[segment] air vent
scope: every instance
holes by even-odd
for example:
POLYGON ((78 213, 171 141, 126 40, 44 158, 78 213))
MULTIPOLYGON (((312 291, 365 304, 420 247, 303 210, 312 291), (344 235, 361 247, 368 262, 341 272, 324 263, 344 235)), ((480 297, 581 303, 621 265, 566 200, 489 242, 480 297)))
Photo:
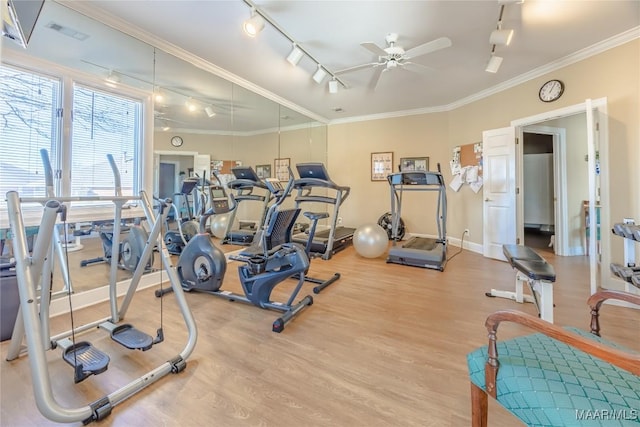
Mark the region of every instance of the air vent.
POLYGON ((65 35, 80 41, 84 41, 91 36, 73 29, 68 27, 63 26, 54 22, 49 22, 46 27, 65 35))

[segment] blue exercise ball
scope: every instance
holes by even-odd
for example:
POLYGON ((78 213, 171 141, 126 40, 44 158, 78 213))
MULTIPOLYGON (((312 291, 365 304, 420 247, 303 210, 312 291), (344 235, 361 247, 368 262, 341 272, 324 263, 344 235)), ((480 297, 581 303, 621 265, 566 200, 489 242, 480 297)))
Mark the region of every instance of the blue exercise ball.
POLYGON ((380 226, 374 223, 367 223, 358 227, 355 232, 353 238, 353 244, 357 253, 366 258, 377 258, 387 251, 389 238, 386 231, 380 226))

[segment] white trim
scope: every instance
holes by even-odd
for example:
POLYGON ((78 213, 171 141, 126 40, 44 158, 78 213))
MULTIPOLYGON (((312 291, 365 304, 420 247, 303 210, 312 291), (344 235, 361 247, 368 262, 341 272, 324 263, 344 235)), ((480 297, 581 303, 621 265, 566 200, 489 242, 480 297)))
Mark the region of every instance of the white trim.
MULTIPOLYGON (((550 135, 553 137, 553 150, 554 188, 556 200, 554 210, 555 232, 555 239, 554 250, 557 255, 564 256, 573 254, 573 250, 570 250, 568 244, 568 231, 566 222, 568 218, 567 191, 566 160, 566 130, 562 128, 532 125, 523 127, 521 133, 532 133, 550 135)), ((519 174, 520 178, 519 188, 523 188, 522 174, 519 174)), ((522 150, 519 150, 519 155, 523 155, 524 145, 524 141, 522 138, 522 150)))
MULTIPOLYGON (((97 304, 109 300, 109 285, 77 293, 71 295, 71 303, 73 310, 77 310, 97 304)), ((154 286, 159 286, 162 277, 163 281, 168 281, 168 276, 167 272, 157 271, 142 276, 138 286, 138 290, 145 289, 154 286)), ((53 300, 50 306, 50 317, 70 313, 69 299, 66 297, 53 300)), ((128 279, 117 283, 117 295, 121 296, 125 295, 132 280, 128 279)))
POLYGON ((324 124, 339 124, 425 114, 450 111, 503 91, 567 66, 583 60, 631 41, 640 38, 640 26, 635 27, 535 69, 500 84, 445 105, 423 108, 352 117, 348 118, 331 120, 310 111, 287 100, 216 65, 208 62, 197 56, 169 42, 163 40, 139 28, 133 26, 128 22, 95 7, 89 2, 67 2, 60 3, 116 29, 188 62, 200 68, 291 109, 324 124))
POLYGON ((64 1, 55 0, 56 2, 96 20, 152 46, 160 49, 201 69, 216 75, 266 98, 322 123, 328 123, 328 119, 303 108, 253 83, 248 81, 173 44, 143 30, 122 19, 91 5, 92 2, 64 1))
MULTIPOLYGON (((578 104, 511 121, 511 126, 520 127, 531 125, 561 117, 582 113, 587 114, 587 127, 592 128, 593 124, 588 113, 597 110, 599 115, 598 119, 606 119, 607 109, 607 97, 592 100, 588 99, 583 103, 578 104)), ((591 226, 595 231, 595 198, 596 194, 595 171, 595 144, 593 132, 589 132, 587 139, 587 144, 589 175, 589 193, 591 226)), ((593 294, 598 287, 597 272, 598 254, 595 249, 595 239, 591 239, 591 247, 589 252, 590 274, 590 289, 593 294)), ((602 164, 608 165, 608 133, 607 120, 599 120, 601 128, 599 134, 599 142, 600 160, 602 164)), ((601 223, 609 224, 609 191, 601 191, 601 207, 601 223)), ((608 266, 610 258, 609 233, 601 233, 602 265, 608 266)), ((608 167, 601 168, 600 179, 601 188, 608 189, 609 182, 608 175, 608 167)), ((600 268, 600 282, 604 287, 609 283, 611 275, 608 268, 600 268)))

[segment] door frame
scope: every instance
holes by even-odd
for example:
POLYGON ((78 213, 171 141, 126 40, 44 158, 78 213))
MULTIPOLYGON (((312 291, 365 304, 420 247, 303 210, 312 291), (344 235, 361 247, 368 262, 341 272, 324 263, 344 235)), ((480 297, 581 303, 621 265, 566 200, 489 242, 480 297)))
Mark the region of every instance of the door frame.
MULTIPOLYGON (((591 229, 595 231, 595 204, 598 194, 595 166, 596 142, 598 146, 600 163, 605 166, 600 168, 599 187, 606 190, 599 193, 601 208, 601 222, 605 224, 610 223, 609 212, 610 203, 609 196, 609 172, 607 102, 607 97, 595 99, 586 99, 585 102, 545 112, 535 115, 510 121, 512 126, 516 127, 518 133, 522 133, 522 127, 534 125, 551 120, 582 113, 586 114, 588 127, 591 131, 587 134, 587 150, 589 174, 589 215, 591 219, 591 229), (594 109, 598 115, 598 127, 594 126, 593 117, 594 109)), ((598 275, 598 262, 606 266, 610 265, 610 233, 601 233, 601 255, 600 259, 595 247, 596 243, 595 239, 590 239, 589 257, 590 275, 590 288, 592 295, 597 290, 598 286, 611 287, 611 278, 608 268, 601 268, 598 275)), ((521 211, 517 214, 518 229, 523 226, 523 216, 521 211)))
MULTIPOLYGON (((566 130, 562 128, 536 125, 519 127, 516 131, 519 139, 522 143, 516 145, 516 157, 518 188, 523 189, 524 138, 523 133, 533 133, 553 136, 553 158, 554 186, 554 233, 555 237, 554 250, 554 254, 562 256, 573 255, 570 250, 568 244, 568 230, 566 218, 568 218, 567 194, 566 157, 566 130)), ((521 190, 521 196, 517 201, 517 210, 522 213, 523 219, 516 235, 524 242, 524 196, 521 190)))

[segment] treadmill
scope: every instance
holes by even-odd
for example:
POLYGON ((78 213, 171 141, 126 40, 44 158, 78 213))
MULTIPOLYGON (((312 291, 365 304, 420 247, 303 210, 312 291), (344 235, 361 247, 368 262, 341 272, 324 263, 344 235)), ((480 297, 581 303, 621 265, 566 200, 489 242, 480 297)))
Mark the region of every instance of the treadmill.
MULTIPOLYGON (((350 227, 337 226, 340 206, 350 194, 350 187, 336 185, 331 179, 323 163, 298 163, 296 167, 300 178, 294 181, 293 187, 298 191, 295 198, 296 208, 300 208, 300 204, 309 202, 322 203, 333 206, 333 212, 330 218, 330 228, 316 232, 310 247, 310 251, 313 256, 320 256, 327 261, 332 255, 348 247, 352 242, 355 229, 350 227)), ((307 233, 299 233, 293 236, 294 242, 306 245, 308 238, 307 233)))
POLYGON ((255 235, 262 225, 264 221, 268 206, 272 198, 271 193, 266 185, 257 175, 251 166, 237 166, 232 168, 232 172, 236 179, 229 181, 227 185, 228 189, 234 192, 234 198, 239 207, 242 204, 247 201, 258 202, 260 207, 260 217, 255 221, 240 221, 238 228, 234 230, 233 227, 238 209, 234 209, 230 214, 224 239, 222 240, 222 244, 233 244, 243 246, 247 246, 251 244, 255 235))
POLYGON ((388 175, 387 179, 390 185, 391 199, 392 229, 392 238, 393 244, 388 253, 387 262, 432 269, 443 271, 447 260, 446 221, 446 187, 441 172, 436 172, 414 171, 410 172, 401 172, 388 175), (430 238, 414 236, 401 246, 397 244, 399 239, 399 226, 403 193, 409 191, 435 192, 437 196, 437 210, 436 214, 438 229, 438 238, 430 238))

